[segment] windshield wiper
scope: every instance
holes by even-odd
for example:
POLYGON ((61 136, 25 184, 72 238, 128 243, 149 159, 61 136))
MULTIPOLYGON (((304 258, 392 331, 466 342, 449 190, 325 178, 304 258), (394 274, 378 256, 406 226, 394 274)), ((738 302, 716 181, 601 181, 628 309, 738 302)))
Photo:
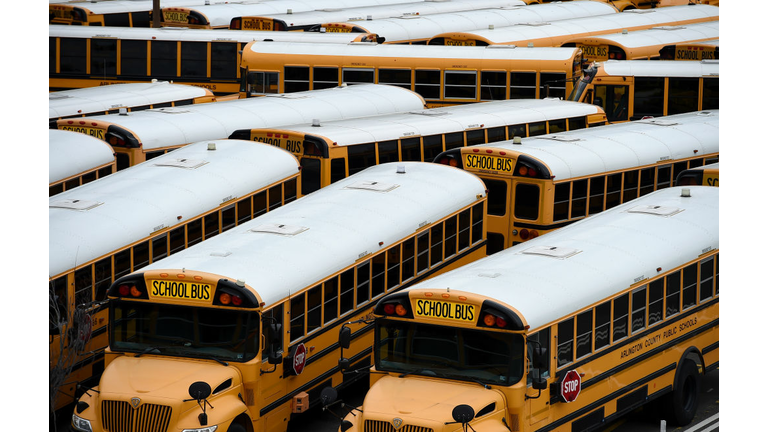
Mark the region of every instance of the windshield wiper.
POLYGON ((228 362, 224 361, 212 354, 201 354, 194 351, 186 351, 181 354, 188 355, 191 357, 207 359, 213 360, 223 365, 224 366, 228 366, 228 362))

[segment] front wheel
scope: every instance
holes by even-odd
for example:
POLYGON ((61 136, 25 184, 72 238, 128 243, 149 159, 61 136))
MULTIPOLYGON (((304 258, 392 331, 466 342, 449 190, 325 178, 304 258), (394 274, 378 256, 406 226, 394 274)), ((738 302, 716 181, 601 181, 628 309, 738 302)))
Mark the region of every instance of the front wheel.
POLYGON ((246 432, 246 429, 241 425, 237 423, 232 423, 228 429, 228 432, 246 432))
POLYGON ((675 378, 674 389, 671 395, 665 399, 664 406, 666 413, 666 418, 675 425, 680 426, 688 425, 693 419, 697 410, 699 401, 699 396, 701 388, 701 378, 696 363, 691 360, 685 360, 679 372, 675 378))

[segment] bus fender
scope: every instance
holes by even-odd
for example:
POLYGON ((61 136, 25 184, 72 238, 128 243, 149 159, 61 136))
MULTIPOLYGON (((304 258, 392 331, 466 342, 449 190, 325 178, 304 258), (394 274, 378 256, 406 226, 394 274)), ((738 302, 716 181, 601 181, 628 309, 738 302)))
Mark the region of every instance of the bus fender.
POLYGON ((192 409, 181 415, 177 426, 179 429, 184 428, 197 428, 208 426, 218 425, 218 431, 227 432, 232 424, 237 423, 244 425, 245 430, 253 430, 249 427, 252 423, 248 414, 248 409, 236 392, 231 391, 219 397, 208 398, 208 402, 216 408, 212 410, 210 406, 206 407, 207 420, 206 425, 200 424, 200 417, 203 411, 200 408, 192 409), (242 422, 240 416, 245 416, 247 421, 242 422))
POLYGON ((675 373, 675 377, 679 376, 682 366, 686 360, 692 360, 697 366, 699 370, 700 374, 704 374, 705 369, 705 365, 703 356, 698 348, 694 346, 691 346, 686 349, 677 364, 675 373))

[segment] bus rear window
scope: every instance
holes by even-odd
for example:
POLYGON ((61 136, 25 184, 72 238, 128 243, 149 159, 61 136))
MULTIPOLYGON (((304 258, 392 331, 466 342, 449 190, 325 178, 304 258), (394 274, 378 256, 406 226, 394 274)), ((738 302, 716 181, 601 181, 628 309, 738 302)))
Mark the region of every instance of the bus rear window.
POLYGON ((514 216, 519 219, 536 220, 538 218, 539 197, 540 193, 538 185, 526 184, 518 184, 515 189, 514 208, 514 216))

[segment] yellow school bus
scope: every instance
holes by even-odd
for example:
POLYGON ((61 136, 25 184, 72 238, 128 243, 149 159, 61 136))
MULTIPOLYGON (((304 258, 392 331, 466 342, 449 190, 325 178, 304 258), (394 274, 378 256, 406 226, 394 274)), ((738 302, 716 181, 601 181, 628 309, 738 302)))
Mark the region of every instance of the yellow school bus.
POLYGON ((113 173, 116 171, 116 159, 113 149, 105 142, 93 137, 71 131, 49 130, 49 196, 80 186, 113 173))
MULTIPOLYGON (((693 186, 660 190, 532 241, 511 248, 380 299, 374 311, 374 369, 370 374, 371 386, 362 404, 342 420, 340 430, 350 432, 399 430, 444 432, 461 431, 574 431, 601 430, 612 421, 648 402, 657 402, 662 418, 679 427, 690 423, 696 413, 704 375, 719 366, 719 188, 693 186)), ((339 335, 344 348, 361 323, 350 323, 339 335)), ((339 364, 346 370, 348 359, 341 357, 339 364)))
POLYGON ((519 139, 471 146, 447 151, 436 157, 435 162, 452 165, 474 173, 484 181, 489 190, 488 253, 492 254, 508 247, 531 239, 659 189, 670 187, 678 174, 687 169, 717 162, 719 157, 719 111, 689 113, 519 139))
MULTIPOLYGON (((86 184, 63 191, 49 197, 49 345, 51 410, 58 410, 77 400, 79 385, 89 386, 96 382, 104 368, 104 348, 107 344, 107 290, 114 281, 129 273, 200 242, 211 238, 259 215, 297 199, 300 194, 300 168, 295 157, 281 149, 239 140, 210 140, 191 144, 172 154, 159 156, 148 163, 103 176, 86 184)), ((67 161, 72 165, 85 163, 83 154, 71 145, 61 151, 52 151, 50 156, 67 161)), ((51 135, 68 135, 101 142, 81 133, 52 130, 51 135)))
POLYGON ((719 163, 713 163, 682 171, 676 178, 675 185, 679 186, 694 185, 710 186, 719 187, 719 163))
POLYGON ((299 160, 302 167, 302 191, 308 193, 376 164, 397 161, 421 161, 432 162, 439 153, 454 148, 506 140, 516 136, 525 137, 597 126, 605 124, 605 114, 599 107, 551 98, 505 100, 430 109, 410 112, 306 124, 297 124, 271 128, 242 129, 232 133, 229 138, 257 141, 280 147, 294 154, 299 160))
POLYGON ((569 96, 569 100, 595 104, 603 108, 610 123, 623 122, 656 116, 663 116, 701 110, 713 110, 719 108, 719 60, 704 60, 699 62, 685 61, 609 60, 594 63, 587 68, 569 96))
MULTIPOLYGON (((377 298, 485 256, 485 185, 474 175, 448 167, 420 162, 398 162, 372 167, 157 262, 115 281, 109 289, 109 346, 106 352, 106 366, 98 386, 86 391, 77 403, 71 424, 75 431, 153 430, 238 432, 251 431, 286 431, 290 418, 319 403, 319 392, 324 386, 343 387, 355 380, 343 377, 338 368, 338 330, 343 323, 370 315, 377 298)), ((371 365, 372 332, 370 328, 357 333, 352 347, 345 350, 356 366, 371 365)))

